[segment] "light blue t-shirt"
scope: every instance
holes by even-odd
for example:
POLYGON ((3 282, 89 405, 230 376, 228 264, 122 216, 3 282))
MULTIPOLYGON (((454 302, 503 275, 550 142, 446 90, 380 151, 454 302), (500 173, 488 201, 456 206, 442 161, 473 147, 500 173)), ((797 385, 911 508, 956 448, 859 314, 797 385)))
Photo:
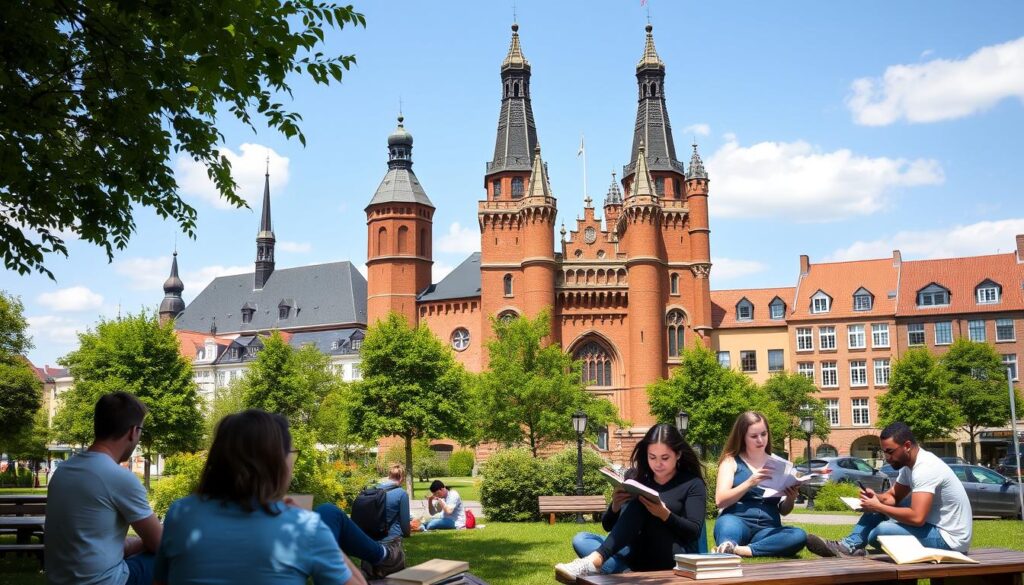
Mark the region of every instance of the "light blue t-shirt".
POLYGON ((280 514, 271 515, 258 508, 252 512, 245 512, 239 505, 218 500, 205 500, 194 494, 174 502, 167 513, 161 545, 156 557, 154 575, 155 581, 165 581, 171 585, 242 583, 260 585, 305 585, 308 576, 317 585, 340 585, 350 580, 352 575, 343 558, 337 542, 318 514, 279 503, 273 504, 280 514))
POLYGON ((446 519, 452 519, 455 523, 455 528, 465 528, 466 524, 466 516, 464 507, 460 495, 456 490, 449 488, 447 495, 444 500, 445 506, 453 508, 451 513, 444 512, 442 516, 446 519))
POLYGON ((118 465, 109 455, 99 452, 84 452, 63 463, 51 479, 48 489, 45 530, 45 565, 47 582, 54 585, 125 585, 129 574, 124 558, 124 544, 129 525, 152 516, 144 487, 132 472, 118 465))

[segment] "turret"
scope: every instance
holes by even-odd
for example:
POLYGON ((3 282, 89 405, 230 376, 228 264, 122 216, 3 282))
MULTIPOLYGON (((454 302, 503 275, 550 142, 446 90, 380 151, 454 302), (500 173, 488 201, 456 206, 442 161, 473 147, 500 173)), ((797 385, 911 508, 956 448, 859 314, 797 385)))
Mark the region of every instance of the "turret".
POLYGON ((616 173, 612 171, 612 180, 605 198, 604 203, 605 229, 613 231, 616 224, 621 213, 623 202, 622 193, 616 178, 616 173))
POLYGON ((165 294, 159 308, 159 318, 161 323, 174 320, 185 308, 185 304, 182 298, 182 293, 184 289, 184 285, 178 274, 177 254, 176 250, 173 254, 172 264, 170 274, 163 286, 165 294))
POLYGON ((254 289, 261 290, 269 279, 275 268, 274 253, 276 239, 272 230, 269 181, 269 159, 265 178, 265 185, 260 228, 256 238, 257 246, 257 252, 255 266, 255 276, 254 289))
MULTIPOLYGON (((557 213, 556 201, 551 192, 545 164, 541 156, 541 150, 538 145, 535 149, 532 171, 529 182, 529 190, 522 203, 521 212, 524 242, 522 264, 524 279, 524 307, 528 317, 535 317, 542 309, 549 308, 554 319, 554 291, 555 273, 554 244, 554 229, 557 213)), ((552 327, 553 340, 559 340, 557 328, 552 327)))
POLYGON ((710 248, 710 234, 708 212, 708 195, 709 179, 697 149, 697 144, 692 144, 693 150, 689 167, 686 174, 685 192, 689 213, 689 229, 692 263, 690 268, 696 280, 696 296, 692 313, 692 328, 705 338, 711 333, 711 312, 709 274, 711 269, 710 248))

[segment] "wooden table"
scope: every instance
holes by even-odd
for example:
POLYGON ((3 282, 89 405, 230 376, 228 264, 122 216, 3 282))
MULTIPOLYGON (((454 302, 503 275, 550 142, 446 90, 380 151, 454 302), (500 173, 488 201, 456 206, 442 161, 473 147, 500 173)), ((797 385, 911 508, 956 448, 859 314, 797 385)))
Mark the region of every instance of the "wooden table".
MULTIPOLYGON (((742 565, 744 576, 731 578, 699 580, 700 585, 734 585, 754 582, 767 585, 820 585, 854 583, 895 583, 898 578, 897 564, 889 562, 882 562, 860 558, 843 558, 839 559, 806 559, 756 564, 748 563, 742 565)), ((698 582, 678 575, 669 570, 662 571, 581 577, 576 580, 576 585, 679 585, 683 583, 698 582)))
MULTIPOLYGON (((478 577, 468 572, 464 574, 465 581, 464 582, 469 585, 488 585, 487 583, 478 577)), ((391 585, 396 583, 395 581, 385 578, 386 579, 373 580, 369 581, 367 585, 391 585)), ((402 581, 402 585, 408 582, 402 581)))
POLYGON ((47 494, 0 494, 0 504, 36 504, 40 503, 45 504, 47 500, 47 494))
POLYGON ((12 528, 17 530, 17 544, 29 544, 33 533, 43 530, 45 523, 46 516, 0 516, 0 529, 7 528, 12 528))
POLYGON ((1024 570, 1024 552, 990 548, 970 550, 968 554, 972 559, 980 561, 980 564, 967 564, 945 563, 936 564, 926 563, 895 565, 899 580, 931 579, 933 585, 942 583, 946 585, 976 583, 990 585, 1022 585, 1021 575, 1024 570))

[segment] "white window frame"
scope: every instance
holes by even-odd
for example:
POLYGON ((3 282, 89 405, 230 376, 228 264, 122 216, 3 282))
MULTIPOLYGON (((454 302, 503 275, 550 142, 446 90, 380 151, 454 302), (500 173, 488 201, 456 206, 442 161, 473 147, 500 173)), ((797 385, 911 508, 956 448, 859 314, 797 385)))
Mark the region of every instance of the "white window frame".
POLYGON ((997 285, 989 283, 978 287, 976 290, 976 300, 977 304, 998 304, 1001 299, 1000 289, 997 285))
POLYGON ((968 320, 968 336, 971 341, 980 342, 985 342, 987 338, 985 320, 968 320))
POLYGON ((815 379, 815 362, 801 362, 797 364, 798 368, 798 373, 808 378, 813 382, 815 379))
POLYGON ((848 340, 848 349, 865 349, 866 345, 865 324, 852 324, 847 326, 848 340))
POLYGON ((819 340, 819 349, 822 351, 835 350, 837 349, 836 336, 836 326, 818 326, 819 340))
POLYGON ((949 305, 950 298, 950 294, 948 290, 936 284, 932 284, 919 291, 917 295, 917 304, 918 308, 940 307, 949 305))
POLYGON ((1015 328, 1015 321, 1012 319, 996 319, 995 328, 996 334, 995 342, 1012 342, 1016 341, 1015 328), (1000 327, 1004 328, 1008 326, 1009 328, 1010 335, 1007 339, 1000 336, 1000 327))
POLYGON ((867 366, 866 360, 854 360, 850 362, 850 383, 851 387, 867 387, 867 366))
POLYGON ((814 347, 813 332, 811 327, 798 327, 796 330, 797 352, 802 352, 813 351, 814 347))
POLYGON ((854 295, 854 311, 870 311, 873 307, 872 296, 867 293, 859 293, 854 295))
POLYGON ((737 303, 736 310, 736 315, 737 321, 749 321, 753 320, 754 306, 749 300, 744 299, 737 303))
POLYGON ((830 426, 834 427, 840 425, 840 416, 839 399, 828 398, 823 400, 825 407, 825 413, 829 420, 830 426))
POLYGON ((872 348, 890 348, 889 324, 885 323, 875 323, 871 325, 872 329, 872 348))
POLYGON ((920 346, 926 344, 925 333, 925 327, 924 323, 909 323, 907 326, 907 332, 908 346, 920 346), (916 333, 920 335, 920 342, 915 342, 913 337, 916 333))
POLYGON ((838 361, 821 361, 822 388, 836 388, 839 386, 838 381, 838 361))
POLYGON ((874 384, 876 387, 883 386, 888 386, 891 373, 891 362, 889 358, 876 358, 873 360, 874 380, 874 384))
POLYGON ((829 313, 831 306, 831 298, 825 293, 819 290, 811 299, 811 313, 816 314, 829 313))
POLYGON ((851 398, 851 404, 852 422, 853 426, 870 426, 870 415, 869 402, 868 398, 851 398), (863 420, 858 422, 858 412, 863 420))
POLYGON ((953 338, 952 321, 942 321, 934 323, 934 341, 935 345, 948 345, 952 344, 953 338), (945 326, 944 335, 940 339, 940 326, 945 326))
POLYGON ((454 350, 460 352, 468 349, 471 339, 469 331, 463 327, 459 327, 452 332, 451 339, 451 345, 454 350))
POLYGON ((783 349, 768 349, 768 372, 777 372, 785 370, 785 353, 783 349), (778 368, 773 368, 772 359, 773 354, 781 356, 780 364, 778 368))
POLYGON ((781 299, 776 298, 769 305, 770 320, 782 320, 785 316, 785 303, 781 299))
POLYGON ((1002 354, 1002 362, 1004 369, 1009 365, 1011 369, 1011 380, 1015 382, 1019 380, 1019 373, 1016 354, 1002 354))
POLYGON ((731 368, 731 353, 728 351, 718 351, 716 355, 718 360, 719 365, 726 368, 731 368), (724 356, 724 361, 722 360, 724 356))

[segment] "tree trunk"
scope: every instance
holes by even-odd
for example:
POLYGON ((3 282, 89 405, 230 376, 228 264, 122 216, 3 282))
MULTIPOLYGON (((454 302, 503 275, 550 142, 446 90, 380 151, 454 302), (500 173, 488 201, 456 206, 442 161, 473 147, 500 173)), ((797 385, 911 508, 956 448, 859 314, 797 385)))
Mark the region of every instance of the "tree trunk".
POLYGON ((792 435, 789 435, 788 440, 789 445, 788 454, 790 459, 794 461, 796 460, 795 453, 794 455, 793 448, 793 439, 792 435))
POLYGON ((969 463, 976 464, 976 438, 977 432, 975 427, 971 426, 968 430, 970 439, 969 441, 970 447, 970 455, 968 459, 969 463))
POLYGON ((537 458, 538 454, 537 453, 536 438, 532 430, 529 436, 530 440, 530 447, 532 454, 533 458, 537 458))
POLYGON ((144 485, 148 493, 150 489, 150 452, 146 451, 144 455, 144 485))
POLYGON ((409 495, 410 501, 414 499, 413 480, 413 439, 411 434, 407 434, 405 437, 405 448, 406 470, 406 489, 409 495))

